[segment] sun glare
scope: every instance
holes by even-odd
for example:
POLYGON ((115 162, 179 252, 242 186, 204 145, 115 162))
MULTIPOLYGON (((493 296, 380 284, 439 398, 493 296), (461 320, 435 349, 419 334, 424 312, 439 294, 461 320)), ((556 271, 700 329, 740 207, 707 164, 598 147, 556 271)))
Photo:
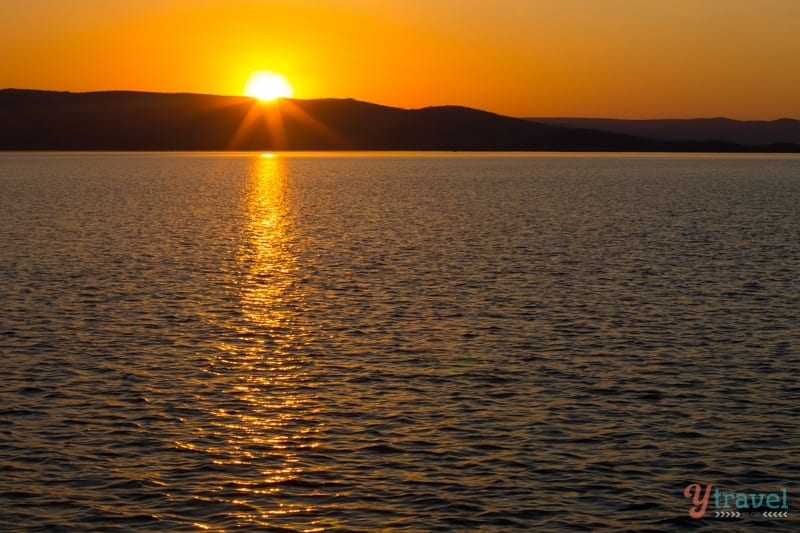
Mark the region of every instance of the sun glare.
POLYGON ((266 71, 257 71, 252 73, 245 87, 244 95, 256 98, 261 101, 269 101, 286 97, 291 97, 294 91, 288 80, 282 75, 274 72, 266 71))

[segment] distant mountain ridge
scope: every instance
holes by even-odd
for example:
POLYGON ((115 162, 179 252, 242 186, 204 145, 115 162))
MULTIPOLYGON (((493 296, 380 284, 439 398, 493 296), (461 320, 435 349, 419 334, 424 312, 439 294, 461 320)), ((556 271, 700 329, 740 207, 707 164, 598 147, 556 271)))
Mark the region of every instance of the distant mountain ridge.
POLYGON ((748 146, 760 146, 781 143, 800 144, 800 120, 784 118, 770 121, 742 121, 719 117, 715 118, 681 119, 656 119, 642 120, 591 118, 528 118, 532 121, 551 125, 574 128, 590 128, 649 138, 680 141, 717 141, 730 142, 748 146))
POLYGON ((0 150, 409 150, 542 151, 800 151, 800 143, 756 147, 727 142, 696 140, 664 140, 592 128, 557 125, 506 116, 459 106, 442 106, 408 110, 348 99, 287 99, 263 105, 250 98, 183 93, 154 93, 130 91, 113 91, 78 93, 3 88, 0 92, 0 150))

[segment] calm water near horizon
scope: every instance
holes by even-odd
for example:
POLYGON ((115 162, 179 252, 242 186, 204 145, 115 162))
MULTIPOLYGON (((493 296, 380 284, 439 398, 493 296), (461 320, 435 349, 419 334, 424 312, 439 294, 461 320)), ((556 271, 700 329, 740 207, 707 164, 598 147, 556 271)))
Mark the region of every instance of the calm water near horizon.
POLYGON ((0 531, 510 531, 769 531, 797 529, 800 483, 800 156, 641 154, 358 154, 0 153, 0 531), (786 493, 789 518, 742 517, 721 519, 713 496, 704 518, 693 519, 684 490, 692 482, 728 493, 786 493))

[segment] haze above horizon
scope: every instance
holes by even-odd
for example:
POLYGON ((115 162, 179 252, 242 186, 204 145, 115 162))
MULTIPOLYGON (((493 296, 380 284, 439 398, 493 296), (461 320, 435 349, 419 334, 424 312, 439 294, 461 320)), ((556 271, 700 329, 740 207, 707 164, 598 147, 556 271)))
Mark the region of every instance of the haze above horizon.
POLYGON ((793 0, 655 0, 647 3, 636 0, 544 0, 520 3, 514 0, 406 1, 402 3, 378 3, 367 0, 303 1, 141 0, 135 4, 120 0, 86 0, 79 4, 48 0, 0 4, 0 87, 79 91, 130 90, 241 95, 249 74, 260 69, 278 72, 290 79, 296 98, 348 97, 398 107, 412 108, 449 104, 462 105, 514 116, 567 116, 631 118, 685 118, 723 116, 740 119, 800 118, 800 72, 792 63, 800 53, 797 23, 800 18, 800 3, 793 0))

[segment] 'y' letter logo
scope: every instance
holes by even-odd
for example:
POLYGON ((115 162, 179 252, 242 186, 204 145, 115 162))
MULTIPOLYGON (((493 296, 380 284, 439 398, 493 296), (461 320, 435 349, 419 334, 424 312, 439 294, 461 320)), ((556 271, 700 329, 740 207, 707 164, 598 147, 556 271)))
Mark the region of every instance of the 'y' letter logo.
POLYGON ((683 493, 684 497, 692 501, 693 507, 690 507, 689 513, 690 517, 695 519, 702 518, 706 512, 710 498, 712 486, 711 484, 706 486, 704 495, 700 484, 693 483, 688 485, 687 485, 683 493))

